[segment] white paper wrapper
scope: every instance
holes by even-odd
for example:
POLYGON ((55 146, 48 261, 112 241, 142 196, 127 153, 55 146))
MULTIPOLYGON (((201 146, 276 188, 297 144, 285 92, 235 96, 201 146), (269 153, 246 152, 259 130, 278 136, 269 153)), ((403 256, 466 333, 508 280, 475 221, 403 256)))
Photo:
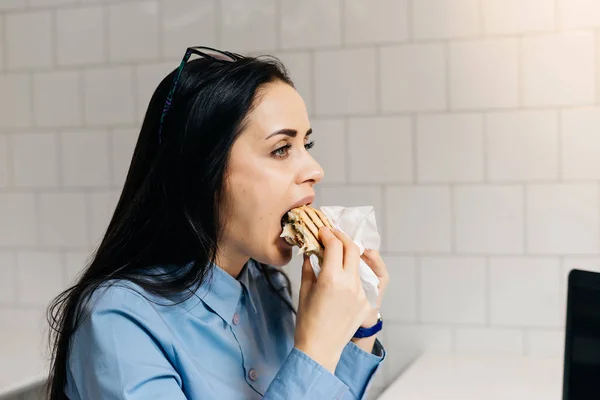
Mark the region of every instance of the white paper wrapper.
MULTIPOLYGON (((319 208, 329 219, 334 227, 346 233, 360 249, 361 256, 366 249, 379 250, 380 244, 380 238, 377 228, 374 208, 371 206, 351 207, 333 206, 324 206, 319 208)), ((373 307, 376 307, 376 301, 378 294, 378 289, 379 279, 367 264, 360 258, 359 273, 366 296, 373 307)), ((314 272, 317 278, 321 269, 318 263, 318 259, 315 255, 311 255, 310 260, 314 272)))

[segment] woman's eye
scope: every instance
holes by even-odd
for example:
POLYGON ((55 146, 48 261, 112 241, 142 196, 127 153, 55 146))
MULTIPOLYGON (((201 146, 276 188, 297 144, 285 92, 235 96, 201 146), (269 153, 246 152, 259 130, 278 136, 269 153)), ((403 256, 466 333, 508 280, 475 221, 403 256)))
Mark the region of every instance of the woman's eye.
MULTIPOLYGON (((292 146, 291 144, 287 144, 273 151, 272 154, 275 158, 280 159, 284 159, 288 157, 289 155, 289 150, 290 150, 292 146)), ((314 141, 305 144, 304 146, 306 150, 310 150, 314 145, 314 141)))
POLYGON ((281 159, 287 158, 287 157, 289 154, 289 150, 291 147, 290 143, 285 145, 273 151, 272 153, 276 158, 281 159))

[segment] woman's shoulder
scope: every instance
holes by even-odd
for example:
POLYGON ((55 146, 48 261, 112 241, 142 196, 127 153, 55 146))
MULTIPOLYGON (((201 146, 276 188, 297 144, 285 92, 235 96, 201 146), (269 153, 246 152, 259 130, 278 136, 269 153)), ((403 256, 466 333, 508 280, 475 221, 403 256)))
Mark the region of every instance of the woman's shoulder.
POLYGON ((151 303, 156 300, 154 296, 139 285, 129 280, 123 279, 112 279, 101 284, 89 295, 84 304, 86 313, 102 313, 111 310, 115 311, 132 310, 141 310, 150 306, 151 303))

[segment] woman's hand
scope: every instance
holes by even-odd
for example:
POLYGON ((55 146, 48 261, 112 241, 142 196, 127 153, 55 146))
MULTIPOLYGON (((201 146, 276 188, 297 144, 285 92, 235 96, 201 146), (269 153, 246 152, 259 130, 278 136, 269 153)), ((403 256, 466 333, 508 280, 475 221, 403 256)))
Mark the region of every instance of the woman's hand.
POLYGON ((362 322, 361 327, 370 328, 377 323, 379 310, 380 309, 385 291, 389 282, 389 274, 385 263, 380 255, 379 251, 366 249, 361 257, 366 264, 370 267, 379 279, 378 290, 378 295, 376 303, 376 308, 372 310, 368 317, 362 322))
POLYGON ((295 336, 295 347, 302 351, 333 373, 343 350, 358 328, 366 319, 373 310, 368 301, 361 284, 358 271, 360 254, 358 248, 347 235, 339 231, 321 227, 319 237, 324 246, 324 255, 318 280, 314 274, 309 259, 305 256, 302 272, 302 281, 299 296, 299 302, 295 336))

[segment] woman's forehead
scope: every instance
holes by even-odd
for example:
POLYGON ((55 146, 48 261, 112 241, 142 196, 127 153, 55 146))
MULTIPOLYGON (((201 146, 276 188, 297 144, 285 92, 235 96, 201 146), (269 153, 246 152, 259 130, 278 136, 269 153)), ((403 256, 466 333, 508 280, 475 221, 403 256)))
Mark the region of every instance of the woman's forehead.
POLYGON ((305 104, 302 98, 294 88, 284 83, 278 82, 266 85, 258 94, 258 102, 248 117, 248 131, 258 139, 264 140, 273 132, 283 129, 293 129, 302 132, 308 130, 310 126, 305 104))

